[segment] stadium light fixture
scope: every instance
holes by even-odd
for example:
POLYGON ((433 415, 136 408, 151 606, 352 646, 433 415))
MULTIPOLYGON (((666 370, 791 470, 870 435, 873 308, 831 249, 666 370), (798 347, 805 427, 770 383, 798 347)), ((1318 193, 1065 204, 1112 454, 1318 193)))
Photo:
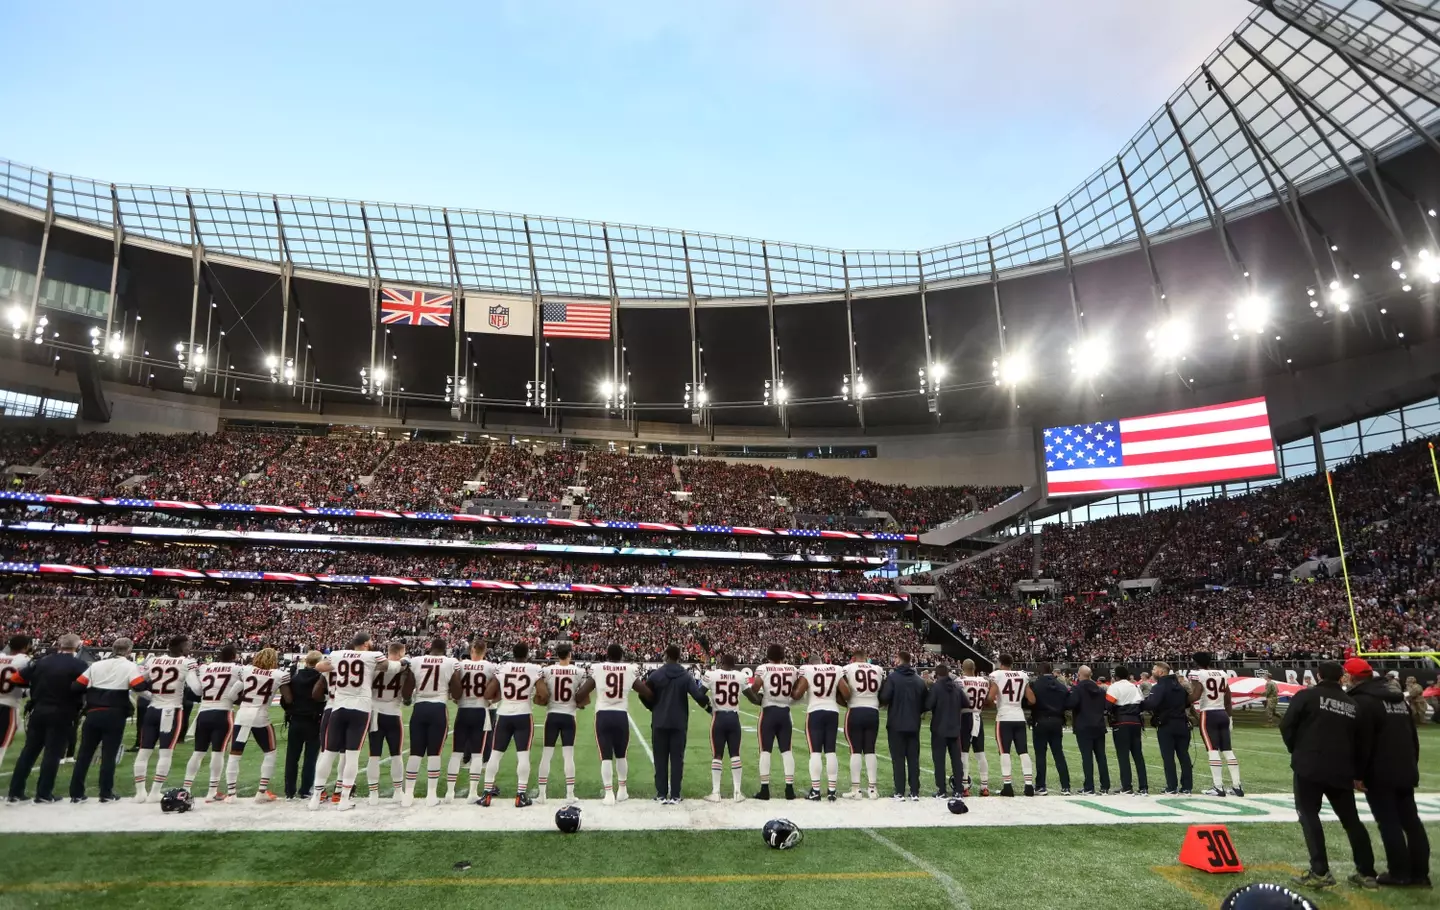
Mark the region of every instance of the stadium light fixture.
POLYGON ((1085 378, 1092 378, 1101 374, 1108 368, 1110 357, 1109 347, 1104 338, 1090 335, 1068 349, 1071 360, 1072 373, 1085 378))
POLYGON ((1013 351, 996 360, 992 360, 992 375, 995 379, 997 385, 1002 386, 1018 387, 1028 381, 1032 374, 1032 367, 1028 356, 1022 351, 1013 351))
POLYGON ((18 304, 12 306, 8 311, 8 320, 12 328, 14 339, 20 339, 26 318, 26 313, 18 304))
POLYGON ((1171 361, 1182 359, 1188 351, 1191 341, 1191 333, 1189 325, 1179 317, 1171 317, 1145 334, 1154 355, 1161 360, 1171 361))
POLYGON ((387 371, 383 368, 378 368, 374 370, 373 377, 376 387, 383 386, 388 377, 387 371))
MULTIPOLYGON (((1440 283, 1440 257, 1436 257, 1427 249, 1421 249, 1412 270, 1431 284, 1440 283)), ((1406 278, 1406 274, 1402 272, 1400 276, 1402 279, 1406 278)))
POLYGON ((1351 308, 1351 290, 1341 285, 1338 280, 1331 280, 1328 301, 1340 312, 1349 312, 1351 308))
POLYGON ((1243 334, 1265 334, 1270 318, 1270 300, 1259 295, 1250 295, 1239 300, 1231 313, 1227 313, 1228 328, 1233 338, 1238 340, 1243 334))
POLYGON ((601 397, 608 401, 613 395, 615 390, 614 383, 609 380, 605 380, 600 385, 599 389, 601 397))

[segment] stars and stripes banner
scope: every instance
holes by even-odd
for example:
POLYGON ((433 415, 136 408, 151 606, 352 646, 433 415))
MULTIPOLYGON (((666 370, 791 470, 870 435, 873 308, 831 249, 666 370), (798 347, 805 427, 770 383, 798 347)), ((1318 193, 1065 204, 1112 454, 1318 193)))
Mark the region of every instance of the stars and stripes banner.
POLYGON ((542 306, 542 332, 544 337, 563 338, 579 338, 605 340, 610 339, 611 323, 610 303, 569 303, 545 302, 542 306))
POLYGON ((1278 468, 1264 397, 1205 407, 1123 419, 1045 428, 1043 440, 1048 495, 1089 495, 1235 481, 1274 476, 1278 468))
POLYGON ((446 327, 451 326, 453 295, 446 292, 388 288, 382 287, 380 297, 381 323, 386 324, 439 326, 446 327))

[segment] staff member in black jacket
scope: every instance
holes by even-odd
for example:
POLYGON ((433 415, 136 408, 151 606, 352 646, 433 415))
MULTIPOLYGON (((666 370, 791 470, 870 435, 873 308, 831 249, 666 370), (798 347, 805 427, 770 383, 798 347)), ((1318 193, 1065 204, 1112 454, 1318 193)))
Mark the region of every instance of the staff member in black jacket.
POLYGON ((76 760, 69 787, 72 804, 87 800, 85 790, 88 771, 97 749, 101 749, 99 779, 101 804, 117 801, 119 797, 114 791, 115 766, 122 747, 126 721, 132 711, 131 692, 149 691, 150 683, 144 672, 130 657, 133 645, 129 638, 118 638, 112 646, 112 656, 92 663, 72 686, 85 693, 85 713, 76 760))
POLYGON ((940 665, 935 670, 936 679, 925 696, 924 710, 930 714, 930 725, 932 756, 937 789, 934 796, 941 799, 947 797, 947 779, 954 796, 960 796, 963 778, 962 761, 964 721, 970 702, 964 690, 952 677, 948 666, 940 665), (949 760, 949 776, 946 767, 947 756, 949 760))
POLYGON ((1109 793, 1110 779, 1105 749, 1107 704, 1105 690, 1093 680, 1091 667, 1082 666, 1078 669, 1076 684, 1070 689, 1067 699, 1067 709, 1072 712, 1073 731, 1081 754, 1084 780, 1083 795, 1096 795, 1094 769, 1098 762, 1100 786, 1099 794, 1109 793))
POLYGON ((666 647, 664 664, 649 674, 647 681, 653 693, 653 701, 646 704, 652 710, 652 738, 655 755, 654 760, 656 799, 666 805, 675 805, 681 801, 684 756, 688 727, 688 697, 709 712, 711 708, 708 696, 703 686, 680 661, 681 652, 677 645, 666 647))
POLYGON ((1166 780, 1165 791, 1167 795, 1190 794, 1193 786, 1193 766, 1189 750, 1191 737, 1187 710, 1192 701, 1192 693, 1172 672, 1168 663, 1160 662, 1151 667, 1155 682, 1142 704, 1142 710, 1150 712, 1155 727, 1166 780), (1176 765, 1177 757, 1180 764, 1180 774, 1177 782, 1176 765))
POLYGON ((901 651, 897 656, 895 667, 882 683, 879 698, 880 703, 888 707, 886 725, 894 776, 894 799, 905 799, 907 776, 910 798, 918 801, 920 785, 919 752, 919 732, 926 694, 926 683, 911 667, 911 654, 901 651))
POLYGON ((1341 822, 1349 839, 1357 872, 1350 876, 1351 883, 1370 888, 1376 887, 1373 852, 1367 831, 1358 816, 1352 787, 1358 775, 1357 757, 1365 747, 1359 741, 1364 734, 1358 727, 1356 702, 1339 685, 1343 670, 1339 663, 1326 661, 1318 664, 1319 683, 1292 696, 1281 724, 1281 736, 1291 756, 1295 805, 1310 856, 1310 869, 1294 879, 1298 884, 1314 887, 1332 887, 1336 882, 1329 870, 1324 833, 1320 818, 1322 797, 1328 801, 1341 822))
POLYGON ((1047 795, 1046 778, 1046 763, 1047 751, 1053 753, 1056 768, 1060 782, 1062 795, 1070 796, 1070 780, 1067 762, 1063 750, 1062 736, 1069 693, 1069 689, 1054 676, 1052 664, 1043 661, 1038 667, 1040 675, 1032 684, 1036 699, 1032 709, 1032 722, 1037 754, 1036 763, 1035 792, 1039 795, 1047 795))
POLYGON ((53 790, 57 773, 83 702, 83 694, 72 687, 88 666, 76 655, 81 640, 75 634, 65 634, 57 642, 58 651, 33 663, 22 672, 23 683, 28 686, 33 709, 28 720, 26 742, 14 767, 7 800, 13 803, 25 800, 25 788, 36 759, 41 758, 35 801, 40 804, 58 802, 53 790))
POLYGON ((1379 885, 1430 887, 1429 865, 1430 847, 1424 824, 1420 820, 1415 801, 1415 790, 1419 783, 1418 760, 1419 747, 1418 732, 1402 693, 1375 677, 1367 661, 1352 657, 1343 665, 1353 684, 1349 691, 1357 706, 1361 748, 1357 760, 1356 779, 1363 782, 1367 802, 1380 832, 1388 870, 1377 879, 1379 885))
POLYGON ((320 745, 320 719, 325 706, 324 699, 315 699, 314 686, 321 675, 314 669, 323 656, 317 649, 306 654, 302 667, 296 670, 290 685, 290 702, 284 705, 288 730, 285 764, 285 795, 287 799, 310 797, 320 745))

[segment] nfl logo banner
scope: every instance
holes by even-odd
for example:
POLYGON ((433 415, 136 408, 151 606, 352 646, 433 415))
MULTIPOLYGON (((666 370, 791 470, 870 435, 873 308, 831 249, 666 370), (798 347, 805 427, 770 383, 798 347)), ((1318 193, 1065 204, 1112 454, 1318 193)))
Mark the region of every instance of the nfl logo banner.
POLYGON ((534 305, 529 297, 467 293, 464 298, 464 330, 468 333, 510 335, 530 337, 534 335, 534 305))

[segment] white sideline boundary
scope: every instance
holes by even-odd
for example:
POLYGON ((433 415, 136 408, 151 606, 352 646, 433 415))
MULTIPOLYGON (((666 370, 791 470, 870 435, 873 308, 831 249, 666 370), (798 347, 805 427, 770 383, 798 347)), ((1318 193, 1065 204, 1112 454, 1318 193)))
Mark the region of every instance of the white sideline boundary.
MULTIPOLYGON (((603 806, 598 799, 580 800, 584 830, 730 830, 759 832, 765 821, 783 815, 807 830, 936 827, 974 828, 1061 825, 1244 823, 1251 822, 1296 823, 1291 795, 1276 793, 1237 798, 1148 796, 971 798, 968 814, 949 814, 944 800, 895 801, 891 799, 811 803, 802 799, 711 803, 688 798, 677 806, 660 806, 648 799, 634 798, 614 806, 603 806)), ((166 814, 154 803, 136 804, 127 800, 112 804, 0 804, 0 823, 10 830, 32 833, 84 833, 193 831, 415 831, 438 830, 497 831, 555 830, 553 815, 561 800, 519 810, 503 799, 490 808, 461 803, 405 808, 390 798, 373 807, 360 799, 354 811, 339 813, 327 805, 311 813, 301 800, 260 804, 244 796, 235 805, 199 803, 186 814, 166 814)), ((1440 792, 1419 795, 1420 814, 1424 821, 1440 822, 1440 792)), ((1359 804, 1361 819, 1371 821, 1363 800, 1359 804)), ((1321 818, 1335 820, 1327 806, 1321 818)))

